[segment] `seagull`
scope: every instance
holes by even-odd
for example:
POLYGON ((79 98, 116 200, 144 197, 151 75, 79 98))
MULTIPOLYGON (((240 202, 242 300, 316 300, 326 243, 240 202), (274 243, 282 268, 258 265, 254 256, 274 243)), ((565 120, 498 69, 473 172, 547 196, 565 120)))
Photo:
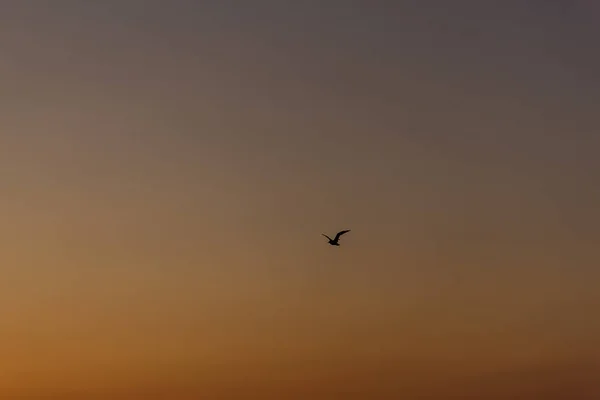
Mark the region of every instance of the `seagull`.
POLYGON ((339 244, 339 240, 340 236, 350 231, 351 230, 342 230, 336 234, 335 239, 332 239, 328 236, 324 234, 321 235, 325 236, 329 241, 327 242, 331 245, 336 246, 340 246, 339 244))

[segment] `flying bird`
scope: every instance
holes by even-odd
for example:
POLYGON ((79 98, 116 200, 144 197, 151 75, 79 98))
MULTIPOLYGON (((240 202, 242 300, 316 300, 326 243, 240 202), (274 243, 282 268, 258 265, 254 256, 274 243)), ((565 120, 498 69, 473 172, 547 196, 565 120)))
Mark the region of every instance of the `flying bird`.
POLYGON ((339 241, 340 236, 348 232, 350 232, 350 230, 343 230, 339 232, 338 232, 335 237, 336 238, 332 239, 328 236, 324 234, 321 235, 325 236, 329 241, 327 242, 331 245, 336 246, 340 246, 339 241))

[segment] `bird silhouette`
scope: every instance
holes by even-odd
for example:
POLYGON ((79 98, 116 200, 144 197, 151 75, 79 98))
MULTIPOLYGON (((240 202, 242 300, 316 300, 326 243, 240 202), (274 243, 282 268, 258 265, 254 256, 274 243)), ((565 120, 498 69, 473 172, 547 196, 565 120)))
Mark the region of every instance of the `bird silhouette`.
POLYGON ((329 241, 327 242, 331 245, 336 246, 340 246, 339 241, 340 236, 348 232, 350 232, 350 230, 343 230, 339 232, 338 232, 335 237, 336 238, 332 239, 328 236, 324 234, 321 235, 325 236, 329 241))

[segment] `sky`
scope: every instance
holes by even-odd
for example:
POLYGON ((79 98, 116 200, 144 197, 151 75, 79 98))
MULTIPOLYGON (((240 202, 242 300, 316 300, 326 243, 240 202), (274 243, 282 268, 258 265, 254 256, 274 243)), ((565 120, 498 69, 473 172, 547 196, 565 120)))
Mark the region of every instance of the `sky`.
POLYGON ((600 52, 600 6, 593 0, 266 1, 106 0, 4 1, 0 15, 0 74, 2 81, 0 116, 0 240, 0 398, 225 400, 242 398, 306 400, 451 399, 455 398, 579 400, 600 398, 600 248, 600 136, 600 52), (328 246, 321 233, 331 234, 349 228, 339 247, 328 246))

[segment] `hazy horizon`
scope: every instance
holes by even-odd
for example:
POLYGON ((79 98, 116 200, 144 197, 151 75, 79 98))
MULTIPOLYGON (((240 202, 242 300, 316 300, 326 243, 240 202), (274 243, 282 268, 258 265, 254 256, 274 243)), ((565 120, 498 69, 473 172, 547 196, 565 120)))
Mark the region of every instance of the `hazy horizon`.
POLYGON ((285 1, 221 2, 114 0, 100 2, 7 0, 0 15, 3 87, 0 114, 0 166, 2 170, 0 280, 0 398, 225 400, 250 395, 263 399, 446 399, 467 396, 489 400, 522 399, 579 400, 600 398, 600 251, 600 136, 600 52, 600 7, 594 1, 415 1, 295 2, 285 1), (321 233, 332 234, 348 228, 339 248, 328 245, 321 233))

